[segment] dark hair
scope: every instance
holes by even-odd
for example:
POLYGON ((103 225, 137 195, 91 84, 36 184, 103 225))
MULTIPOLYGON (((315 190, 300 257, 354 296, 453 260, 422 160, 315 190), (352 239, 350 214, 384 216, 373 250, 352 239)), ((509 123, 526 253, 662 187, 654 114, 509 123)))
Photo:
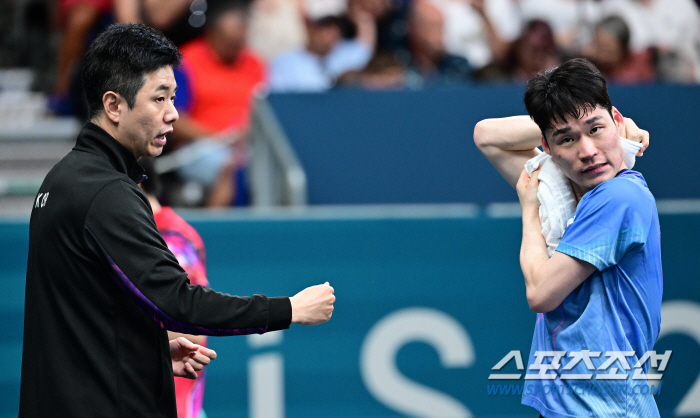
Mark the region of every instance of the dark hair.
POLYGON ((115 24, 110 26, 95 39, 86 52, 83 79, 88 107, 88 114, 89 118, 96 116, 103 110, 102 98, 107 91, 112 91, 124 97, 130 110, 134 106, 137 92, 145 83, 145 75, 166 66, 180 66, 181 55, 176 46, 160 32, 143 24, 115 24))
POLYGON ((155 169, 154 162, 152 157, 143 157, 137 162, 144 168, 147 178, 140 183, 141 186, 146 194, 149 194, 156 197, 159 197, 162 191, 162 183, 158 174, 155 169))
POLYGON ((556 121, 565 121, 568 115, 577 119, 597 106, 605 108, 612 115, 612 105, 607 90, 606 81, 598 69, 588 60, 581 58, 576 58, 568 61, 560 66, 549 69, 543 73, 539 73, 528 82, 524 100, 527 111, 530 116, 539 127, 544 136, 546 129, 551 129, 556 121))

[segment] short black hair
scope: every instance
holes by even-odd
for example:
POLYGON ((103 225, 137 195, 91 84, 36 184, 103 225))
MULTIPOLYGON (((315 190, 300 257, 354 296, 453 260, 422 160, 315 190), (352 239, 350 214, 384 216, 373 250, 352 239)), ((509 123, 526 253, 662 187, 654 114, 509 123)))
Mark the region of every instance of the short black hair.
POLYGON ((524 100, 527 111, 530 116, 539 127, 544 136, 547 129, 553 128, 553 124, 559 121, 564 122, 568 115, 577 119, 598 106, 606 109, 612 117, 612 105, 608 94, 606 81, 598 69, 588 60, 581 58, 574 58, 559 66, 538 74, 528 82, 524 100))
POLYGON ((111 25, 97 37, 86 52, 83 79, 88 107, 88 115, 91 119, 103 110, 102 97, 108 91, 113 91, 124 97, 130 109, 134 106, 137 92, 145 83, 145 75, 166 66, 179 66, 181 62, 181 54, 175 45, 160 32, 143 24, 115 24, 111 25))

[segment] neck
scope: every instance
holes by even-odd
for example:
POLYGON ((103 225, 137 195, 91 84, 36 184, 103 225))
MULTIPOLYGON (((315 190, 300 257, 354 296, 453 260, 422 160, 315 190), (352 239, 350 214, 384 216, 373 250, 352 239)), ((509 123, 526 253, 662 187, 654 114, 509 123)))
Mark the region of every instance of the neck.
MULTIPOLYGON (((93 123, 101 128, 117 141, 130 151, 133 152, 129 145, 118 135, 118 125, 110 120, 102 113, 89 120, 93 123)), ((140 157, 136 156, 137 160, 140 157)))

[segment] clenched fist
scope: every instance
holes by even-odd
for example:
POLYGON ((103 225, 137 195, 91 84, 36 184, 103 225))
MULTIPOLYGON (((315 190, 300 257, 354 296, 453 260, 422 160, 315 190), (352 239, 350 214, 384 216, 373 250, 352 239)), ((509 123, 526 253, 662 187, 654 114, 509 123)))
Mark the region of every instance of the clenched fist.
POLYGON ((315 325, 323 323, 330 319, 334 309, 333 305, 335 301, 334 290, 327 281, 325 284, 308 287, 290 298, 292 309, 292 323, 306 325, 315 325))

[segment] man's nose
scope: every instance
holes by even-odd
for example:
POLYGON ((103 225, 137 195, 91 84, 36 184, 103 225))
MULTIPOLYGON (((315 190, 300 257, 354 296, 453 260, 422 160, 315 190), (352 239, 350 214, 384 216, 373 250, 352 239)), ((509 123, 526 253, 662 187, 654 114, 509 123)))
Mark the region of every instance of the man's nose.
POLYGON ((171 100, 169 107, 166 111, 164 118, 166 123, 172 123, 178 120, 179 118, 179 114, 173 102, 171 100))
POLYGON ((579 155, 581 159, 588 159, 596 155, 598 152, 597 148, 593 140, 587 136, 583 135, 579 142, 579 155))

